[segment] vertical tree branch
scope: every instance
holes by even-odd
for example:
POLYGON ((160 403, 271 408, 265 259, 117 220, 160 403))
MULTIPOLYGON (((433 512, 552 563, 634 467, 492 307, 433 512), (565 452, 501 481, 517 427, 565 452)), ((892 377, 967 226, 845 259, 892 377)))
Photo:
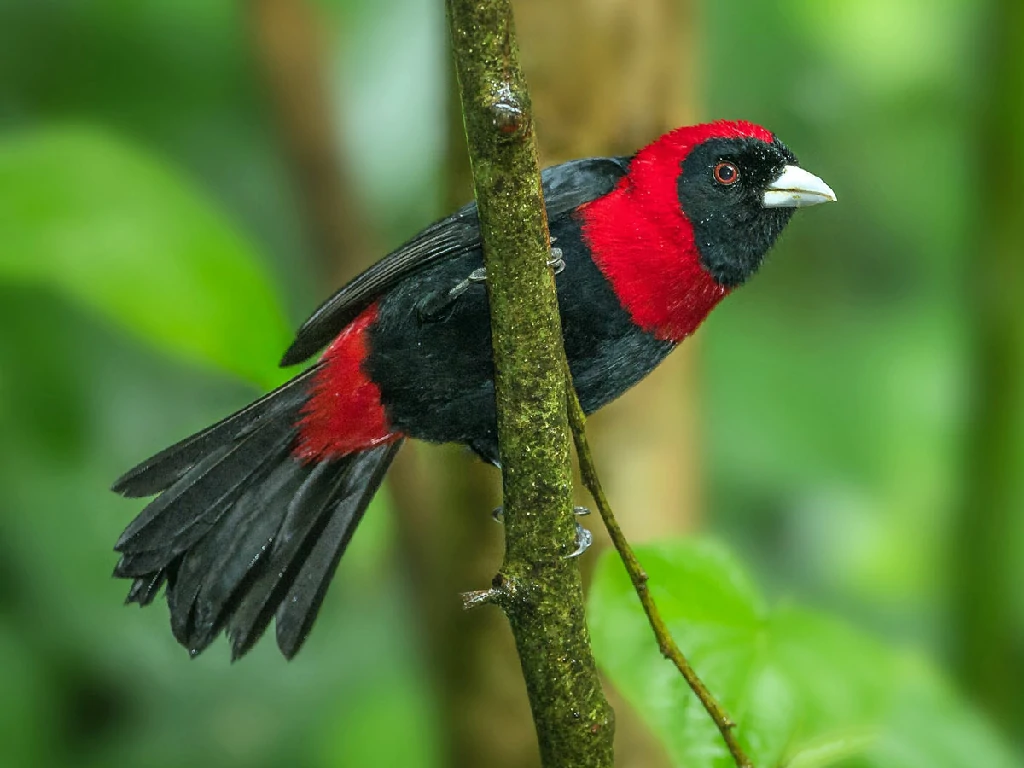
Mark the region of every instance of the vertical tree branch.
POLYGON ((980 46, 985 66, 978 71, 983 85, 974 168, 979 201, 978 216, 964 269, 970 298, 973 365, 966 442, 966 478, 954 543, 958 563, 954 622, 961 675, 974 696, 1012 732, 1020 733, 1019 685, 1006 672, 1014 668, 1021 654, 1020 617, 1014 617, 1018 588, 1014 529, 1024 511, 1024 482, 1020 479, 1024 457, 1024 316, 1021 312, 1021 297, 1024 293, 1024 246, 1020 216, 1024 201, 1024 100, 1020 97, 1024 89, 1024 6, 1017 0, 996 0, 989 4, 980 46))
POLYGON ((585 621, 582 582, 577 561, 565 557, 574 548, 569 434, 561 331, 553 278, 547 263, 550 245, 540 183, 529 96, 519 67, 509 0, 446 0, 480 219, 492 320, 498 427, 503 470, 506 540, 505 561, 491 588, 478 598, 501 605, 514 634, 537 731, 544 766, 612 766, 613 716, 601 690, 585 621))
MULTIPOLYGON (((582 157, 628 155, 669 129, 693 122, 698 115, 698 67, 700 48, 697 15, 701 0, 541 0, 513 0, 523 67, 529 82, 542 166, 582 157)), ((608 496, 622 500, 619 512, 627 516, 633 541, 683 534, 698 526, 703 512, 698 381, 701 338, 691 338, 627 393, 587 419, 587 428, 608 496)), ((664 745, 614 688, 605 688, 616 714, 616 765, 622 768, 669 768, 664 745)), ((584 582, 602 550, 612 545, 602 526, 593 529, 594 544, 583 559, 584 582)), ((576 501, 585 503, 580 488, 576 501)))
MULTIPOLYGON (((590 156, 628 155, 665 132, 697 118, 697 73, 700 45, 697 20, 698 0, 589 0, 513 0, 522 48, 523 66, 530 80, 542 165, 590 156)), ((691 531, 700 523, 702 482, 697 372, 701 341, 699 335, 685 343, 623 397, 588 418, 588 427, 605 486, 613 498, 621 498, 634 540, 652 539, 691 531)), ((606 544, 595 530, 596 545, 606 544)), ((624 725, 619 708, 619 737, 624 725)), ((621 763, 624 756, 620 748, 616 758, 621 763)))

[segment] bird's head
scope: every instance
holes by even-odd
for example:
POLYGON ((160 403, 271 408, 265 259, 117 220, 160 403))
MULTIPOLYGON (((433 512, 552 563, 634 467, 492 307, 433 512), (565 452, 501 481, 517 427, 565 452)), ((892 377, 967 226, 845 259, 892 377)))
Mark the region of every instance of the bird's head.
POLYGON ((801 168, 794 154, 774 134, 752 123, 740 121, 721 121, 713 123, 676 129, 637 153, 629 167, 634 193, 640 195, 670 223, 683 214, 702 267, 725 289, 740 285, 755 272, 796 208, 836 200, 835 194, 823 180, 801 168))
POLYGON ((837 199, 823 180, 800 168, 793 153, 768 130, 748 122, 724 121, 675 129, 634 154, 626 174, 612 192, 580 208, 583 233, 595 261, 635 324, 661 338, 679 342, 693 332, 721 299, 755 273, 796 208, 837 199))

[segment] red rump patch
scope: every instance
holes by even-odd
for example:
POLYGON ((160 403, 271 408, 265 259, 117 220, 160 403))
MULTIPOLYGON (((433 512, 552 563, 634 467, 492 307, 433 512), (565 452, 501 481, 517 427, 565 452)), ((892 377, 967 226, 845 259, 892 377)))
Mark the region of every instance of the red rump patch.
POLYGON ((682 162, 693 148, 711 138, 755 138, 771 143, 774 135, 762 127, 744 121, 720 121, 713 123, 676 129, 639 151, 630 163, 630 171, 611 193, 581 207, 584 237, 591 250, 593 259, 612 286, 622 305, 638 325, 661 339, 679 342, 692 333, 729 290, 717 283, 701 265, 692 227, 680 206, 677 184, 682 162))
POLYGON ((362 312, 336 338, 321 357, 322 370, 315 376, 310 398, 304 407, 299 425, 299 443, 294 455, 309 461, 335 458, 400 439, 402 434, 391 430, 381 399, 380 389, 361 368, 369 351, 367 331, 377 317, 378 308, 375 303, 362 312))

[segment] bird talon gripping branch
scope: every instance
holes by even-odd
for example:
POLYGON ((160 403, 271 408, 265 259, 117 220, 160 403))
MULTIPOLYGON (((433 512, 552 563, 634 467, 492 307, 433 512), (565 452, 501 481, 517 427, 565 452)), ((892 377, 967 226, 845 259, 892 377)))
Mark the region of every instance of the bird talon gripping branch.
POLYGON ((576 532, 575 537, 575 542, 576 546, 573 552, 566 556, 566 559, 573 559, 583 554, 592 544, 593 540, 593 536, 592 532, 585 528, 579 522, 575 522, 575 528, 576 532))
MULTIPOLYGON (((224 630, 236 656, 246 653, 274 619, 277 643, 287 657, 294 655, 308 635, 338 561, 404 438, 468 444, 483 460, 498 465, 491 337, 487 292, 468 289, 485 280, 477 208, 470 204, 418 234, 330 297, 301 328, 282 362, 295 365, 324 350, 318 362, 281 387, 215 425, 163 451, 126 473, 113 488, 128 497, 157 496, 126 529, 114 548, 122 554, 114 574, 132 581, 127 600, 148 605, 165 586, 174 637, 196 654, 224 630)), ((674 130, 631 156, 576 160, 547 169, 541 176, 553 248, 549 263, 558 274, 570 259, 574 269, 556 282, 566 355, 584 412, 596 411, 643 378, 700 325, 719 301, 753 275, 797 208, 836 199, 824 181, 800 168, 790 150, 768 130, 746 122, 719 122, 674 130)), ((579 526, 575 556, 589 545, 590 533, 579 526)))
POLYGON ((486 269, 482 267, 470 273, 468 277, 463 280, 450 290, 448 295, 452 300, 459 297, 463 293, 472 285, 476 283, 486 282, 486 269))
POLYGON ((422 321, 435 322, 444 319, 451 309, 455 301, 474 284, 484 282, 486 278, 486 269, 482 267, 475 270, 449 290, 445 291, 436 291, 427 295, 424 299, 417 304, 417 314, 422 321))
MULTIPOLYGON (((557 247, 552 247, 550 251, 550 257, 547 262, 547 265, 553 268, 553 275, 559 275, 565 268, 565 261, 564 261, 562 249, 557 247)), ((555 241, 553 237, 551 241, 555 241)))

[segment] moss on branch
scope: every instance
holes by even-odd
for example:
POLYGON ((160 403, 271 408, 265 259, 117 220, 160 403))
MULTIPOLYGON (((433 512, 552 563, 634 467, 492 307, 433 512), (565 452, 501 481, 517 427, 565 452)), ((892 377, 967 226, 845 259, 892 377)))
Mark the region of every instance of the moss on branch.
POLYGON ((585 621, 582 583, 577 560, 565 558, 573 550, 575 529, 571 497, 570 435, 566 408, 563 347, 553 275, 547 263, 550 246, 540 182, 529 95, 519 64, 509 0, 446 0, 483 239, 494 351, 498 428, 502 461, 506 550, 505 561, 491 588, 475 600, 498 603, 508 617, 516 642, 537 731, 542 761, 546 767, 612 766, 613 714, 601 690, 585 621))

